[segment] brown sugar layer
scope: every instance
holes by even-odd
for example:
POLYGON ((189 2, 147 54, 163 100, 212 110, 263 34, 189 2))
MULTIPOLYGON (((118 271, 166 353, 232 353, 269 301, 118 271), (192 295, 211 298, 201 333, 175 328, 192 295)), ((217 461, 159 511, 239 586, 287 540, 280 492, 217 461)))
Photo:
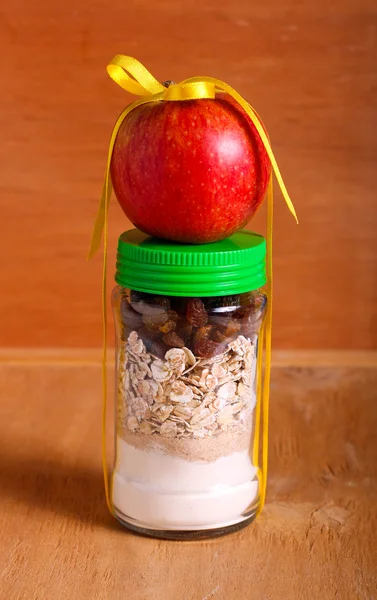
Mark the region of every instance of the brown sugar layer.
POLYGON ((250 425, 241 431, 224 432, 214 436, 195 439, 189 438, 175 438, 163 437, 157 434, 146 435, 141 433, 134 432, 130 432, 128 428, 124 427, 118 433, 123 440, 136 448, 156 453, 167 454, 186 460, 212 462, 224 456, 247 450, 250 446, 252 434, 250 425))

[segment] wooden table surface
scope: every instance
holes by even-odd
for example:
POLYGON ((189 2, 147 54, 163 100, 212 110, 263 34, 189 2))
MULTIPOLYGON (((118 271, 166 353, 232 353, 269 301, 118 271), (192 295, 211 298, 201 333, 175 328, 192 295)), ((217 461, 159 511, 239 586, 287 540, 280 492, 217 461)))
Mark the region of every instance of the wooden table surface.
POLYGON ((267 506, 259 519, 243 531, 213 541, 191 542, 160 541, 137 536, 123 529, 108 514, 104 500, 100 456, 100 369, 97 353, 40 353, 2 352, 0 367, 0 443, 2 455, 0 479, 0 599, 5 600, 98 600, 307 600, 352 600, 377 598, 376 508, 376 412, 377 362, 375 354, 338 354, 327 357, 320 354, 278 355, 273 371, 271 414, 270 472, 267 506))

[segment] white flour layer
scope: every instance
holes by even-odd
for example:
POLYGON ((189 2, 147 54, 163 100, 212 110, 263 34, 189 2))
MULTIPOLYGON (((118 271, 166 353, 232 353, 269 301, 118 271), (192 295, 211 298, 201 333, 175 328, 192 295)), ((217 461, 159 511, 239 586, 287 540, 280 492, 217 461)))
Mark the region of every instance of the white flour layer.
POLYGON ((222 457, 212 462, 199 461, 194 462, 168 455, 135 448, 118 436, 117 443, 117 462, 113 478, 112 496, 114 505, 118 512, 131 519, 141 526, 146 528, 186 530, 223 527, 243 520, 243 514, 258 496, 258 482, 256 476, 256 468, 252 465, 248 450, 222 457))

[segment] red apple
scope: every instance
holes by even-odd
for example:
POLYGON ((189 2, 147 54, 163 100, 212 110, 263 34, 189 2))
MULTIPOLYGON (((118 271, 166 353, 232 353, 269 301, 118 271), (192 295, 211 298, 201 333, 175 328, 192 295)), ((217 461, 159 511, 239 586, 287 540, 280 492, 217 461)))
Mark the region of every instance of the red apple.
POLYGON ((270 162, 260 137, 250 119, 239 105, 228 95, 222 94, 214 99, 208 99, 147 103, 132 110, 121 125, 115 142, 111 164, 111 176, 116 196, 126 215, 136 227, 148 234, 174 241, 190 243, 207 243, 226 238, 243 227, 255 213, 264 198, 270 174, 270 162))

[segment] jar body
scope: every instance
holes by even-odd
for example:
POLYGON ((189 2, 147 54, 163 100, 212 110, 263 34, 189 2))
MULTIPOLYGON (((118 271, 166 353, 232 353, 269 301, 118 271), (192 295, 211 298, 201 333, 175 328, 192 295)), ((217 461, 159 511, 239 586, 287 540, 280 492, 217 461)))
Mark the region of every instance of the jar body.
POLYGON ((266 308, 266 296, 259 290, 238 295, 201 298, 186 298, 142 293, 117 286, 113 293, 113 308, 116 330, 116 454, 112 483, 112 501, 117 518, 128 527, 154 536, 177 538, 210 536, 233 530, 252 520, 257 510, 259 501, 257 465, 253 464, 258 336, 266 308))

